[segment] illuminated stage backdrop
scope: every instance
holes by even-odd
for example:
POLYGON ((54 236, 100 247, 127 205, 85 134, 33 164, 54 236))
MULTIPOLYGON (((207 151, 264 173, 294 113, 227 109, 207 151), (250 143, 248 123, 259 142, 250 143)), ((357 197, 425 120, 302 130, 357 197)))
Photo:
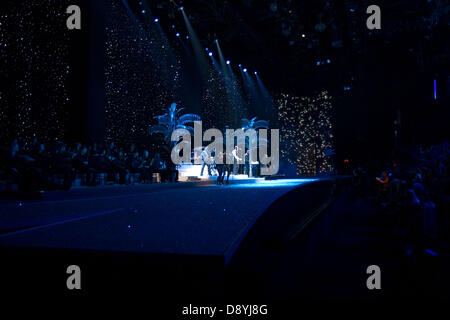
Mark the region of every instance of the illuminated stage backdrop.
POLYGON ((334 169, 332 159, 324 154, 333 147, 332 103, 332 98, 325 90, 316 95, 311 97, 299 97, 287 94, 282 94, 278 101, 279 111, 280 135, 280 140, 281 155, 282 159, 292 164, 296 164, 297 170, 297 174, 311 175, 330 172, 334 169))
POLYGON ((127 10, 122 1, 114 0, 107 7, 106 24, 106 68, 105 72, 106 80, 106 139, 124 144, 148 140, 148 129, 150 125, 156 123, 154 117, 158 115, 173 102, 179 103, 179 93, 181 61, 176 52, 172 47, 159 26, 150 15, 136 19, 127 10))
POLYGON ((66 18, 65 12, 69 1, 55 1, 49 0, 35 1, 5 1, 2 5, 2 11, 0 15, 0 71, 3 81, 0 91, 0 121, 3 125, 0 134, 0 143, 9 143, 16 136, 28 142, 37 136, 41 141, 58 140, 64 139, 65 134, 69 96, 67 86, 70 69, 69 62, 69 34, 65 26, 66 18))

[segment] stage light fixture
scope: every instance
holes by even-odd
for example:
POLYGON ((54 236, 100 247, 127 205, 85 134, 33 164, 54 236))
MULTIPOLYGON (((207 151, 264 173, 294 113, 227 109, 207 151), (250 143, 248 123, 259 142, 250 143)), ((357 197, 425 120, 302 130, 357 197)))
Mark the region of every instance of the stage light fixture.
POLYGON ((240 69, 242 65, 241 64, 237 65, 239 66, 240 69))
POLYGON ((326 60, 328 64, 332 62, 330 61, 332 60, 328 59, 326 60))
POLYGON ((259 73, 256 71, 253 73, 256 75, 259 73))
POLYGON ((179 37, 180 35, 180 33, 176 33, 176 36, 179 37))
POLYGON ((230 60, 227 60, 226 63, 228 65, 230 65, 230 60))
POLYGON ((209 51, 209 48, 205 48, 206 51, 209 51))
POLYGON ((302 34, 302 38, 305 38, 307 36, 304 34, 302 34))
POLYGON ((154 22, 159 22, 159 20, 160 19, 156 18, 155 17, 154 22))
POLYGON ((141 12, 143 13, 141 14, 145 14, 146 12, 146 10, 144 8, 141 12))
POLYGON ((214 54, 211 52, 210 51, 208 55, 211 56, 214 54))
POLYGON ((243 71, 246 72, 247 72, 247 68, 244 68, 243 71))
POLYGON ((184 7, 182 6, 178 8, 178 11, 183 11, 184 9, 184 7))
POLYGON ((186 39, 189 39, 191 37, 187 36, 186 35, 186 39))

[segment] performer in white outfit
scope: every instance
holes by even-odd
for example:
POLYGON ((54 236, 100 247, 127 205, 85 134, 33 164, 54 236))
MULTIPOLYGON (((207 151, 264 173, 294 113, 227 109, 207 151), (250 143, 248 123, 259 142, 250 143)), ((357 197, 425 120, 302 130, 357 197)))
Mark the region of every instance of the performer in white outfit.
POLYGON ((236 145, 232 152, 233 162, 233 175, 236 175, 238 173, 239 169, 239 164, 238 162, 243 160, 238 156, 239 147, 237 146, 236 145))

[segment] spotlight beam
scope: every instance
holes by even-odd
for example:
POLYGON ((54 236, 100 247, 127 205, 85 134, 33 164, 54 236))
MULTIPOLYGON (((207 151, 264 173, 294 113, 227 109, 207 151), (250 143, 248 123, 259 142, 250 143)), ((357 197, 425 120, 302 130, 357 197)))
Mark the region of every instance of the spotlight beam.
POLYGON ((135 24, 140 27, 140 23, 139 22, 128 3, 127 0, 122 0, 122 3, 135 24))
POLYGON ((262 104, 261 98, 262 98, 260 94, 258 93, 257 86, 254 79, 253 80, 249 73, 247 68, 243 68, 242 70, 241 68, 241 73, 243 81, 243 85, 247 96, 249 100, 250 114, 260 116, 262 116, 261 104, 262 104))
POLYGON ((215 40, 218 52, 220 64, 221 65, 224 72, 226 71, 225 59, 224 58, 223 53, 222 51, 218 40, 215 40))
POLYGON ((204 53, 205 52, 197 35, 189 20, 185 11, 186 10, 181 10, 187 29, 189 33, 191 42, 195 55, 198 67, 203 80, 206 80, 208 76, 207 73, 208 62, 207 58, 204 53))
POLYGON ((260 74, 255 74, 255 76, 259 93, 261 95, 264 106, 263 106, 265 110, 264 110, 266 113, 266 117, 271 117, 273 112, 273 100, 269 92, 262 81, 259 75, 260 74))

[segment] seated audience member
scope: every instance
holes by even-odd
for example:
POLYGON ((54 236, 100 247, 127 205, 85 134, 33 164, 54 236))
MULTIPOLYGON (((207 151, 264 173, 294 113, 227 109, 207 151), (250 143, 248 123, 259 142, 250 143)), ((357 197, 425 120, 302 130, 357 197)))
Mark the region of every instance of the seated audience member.
POLYGON ((380 184, 382 190, 387 190, 389 186, 389 176, 387 172, 385 171, 383 171, 381 175, 381 177, 376 177, 376 179, 380 184))
POLYGON ((143 153, 142 166, 142 182, 145 183, 152 183, 152 173, 151 160, 149 152, 146 149, 143 153))
POLYGON ((155 153, 155 154, 150 164, 153 173, 159 173, 162 180, 163 166, 163 162, 161 158, 159 153, 155 153))
POLYGON ((83 182, 87 185, 93 185, 94 181, 95 170, 89 166, 89 156, 88 147, 79 145, 76 149, 72 156, 72 166, 78 174, 84 175, 83 182))
POLYGON ((386 202, 388 199, 389 183, 389 176, 387 172, 385 171, 383 171, 381 175, 381 177, 376 177, 376 181, 379 183, 377 188, 379 192, 380 200, 384 202, 386 202))

